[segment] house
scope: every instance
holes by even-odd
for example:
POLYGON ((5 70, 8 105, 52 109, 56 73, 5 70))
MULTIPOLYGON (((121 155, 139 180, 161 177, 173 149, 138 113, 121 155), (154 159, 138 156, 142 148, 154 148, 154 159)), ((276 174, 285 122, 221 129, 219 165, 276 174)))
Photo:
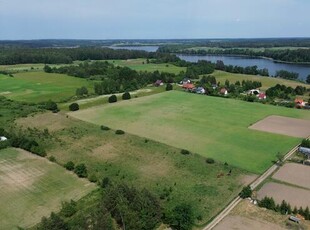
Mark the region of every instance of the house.
POLYGON ((211 86, 214 90, 218 88, 218 85, 216 84, 212 84, 212 86, 211 86))
POLYGON ((0 141, 6 141, 8 139, 4 136, 0 136, 0 141))
POLYGON ((157 86, 162 86, 163 85, 163 81, 161 80, 157 80, 154 84, 154 86, 159 87, 157 86))
POLYGON ((227 89, 225 88, 221 88, 220 90, 220 94, 225 95, 229 94, 228 93, 227 89))
POLYGON ((259 95, 260 91, 259 89, 252 89, 248 91, 247 94, 250 95, 259 95))
POLYGON ((307 104, 302 100, 304 99, 296 98, 294 102, 295 102, 296 107, 303 107, 307 104))
POLYGON ((261 92, 261 94, 260 92, 257 96, 259 100, 265 100, 266 98, 266 94, 261 92))
POLYGON ((196 89, 195 88, 194 84, 190 83, 185 83, 187 84, 183 84, 182 88, 188 91, 192 91, 191 92, 196 89))
POLYGON ((183 85, 185 84, 190 83, 191 83, 191 80, 189 78, 185 78, 179 83, 183 85))
POLYGON ((203 87, 200 87, 196 88, 196 93, 199 94, 205 94, 206 92, 206 91, 203 87))
POLYGON ((299 224, 300 220, 299 218, 292 215, 289 217, 289 221, 290 220, 299 224))

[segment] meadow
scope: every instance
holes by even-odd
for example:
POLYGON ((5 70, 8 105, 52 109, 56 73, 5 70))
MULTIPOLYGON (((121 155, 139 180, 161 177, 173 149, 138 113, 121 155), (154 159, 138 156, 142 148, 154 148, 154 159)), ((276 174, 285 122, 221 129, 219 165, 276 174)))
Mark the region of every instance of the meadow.
POLYGON ((168 64, 164 63, 159 64, 153 63, 148 63, 147 65, 147 60, 145 59, 129 59, 127 60, 109 60, 108 62, 112 63, 117 66, 129 67, 130 68, 137 71, 142 71, 153 72, 157 70, 157 71, 162 72, 166 72, 171 73, 178 74, 182 71, 186 72, 186 67, 179 67, 172 64, 168 64))
POLYGON ((234 83, 237 81, 243 82, 241 80, 260 81, 262 84, 261 90, 265 90, 278 84, 289 86, 293 88, 294 88, 299 85, 302 86, 309 88, 309 85, 306 84, 301 82, 283 79, 279 78, 267 77, 251 75, 241 74, 230 73, 222 71, 217 70, 212 73, 212 74, 216 79, 218 81, 224 84, 225 80, 229 80, 231 82, 229 83, 234 83))
POLYGON ((90 92, 93 92, 93 82, 83 79, 60 74, 40 72, 23 72, 19 73, 13 74, 14 78, 7 75, 0 75, 0 95, 1 95, 14 100, 30 102, 34 102, 34 103, 51 100, 58 102, 68 99, 75 95, 76 89, 83 86, 87 87, 90 92))
POLYGON ((39 222, 43 216, 49 216, 51 211, 57 212, 60 209, 62 201, 78 200, 97 187, 86 180, 78 179, 78 177, 67 171, 62 167, 54 163, 49 162, 47 159, 41 158, 23 150, 10 148, 0 150, 0 182, 1 186, 0 195, 0 202, 1 206, 0 213, 0 229, 17 229, 17 227, 29 227, 39 222))
POLYGON ((278 153, 284 154, 298 143, 300 139, 287 136, 263 132, 249 129, 248 127, 258 121, 270 115, 278 115, 306 119, 310 120, 310 115, 308 111, 303 111, 255 103, 251 103, 237 100, 205 96, 176 91, 172 91, 127 101, 92 108, 75 112, 69 113, 70 116, 99 125, 106 125, 115 129, 121 129, 136 135, 155 140, 173 146, 189 150, 206 157, 211 157, 215 159, 246 170, 255 173, 261 173, 272 165, 278 153))
POLYGON ((122 182, 140 189, 145 188, 154 193, 159 197, 164 208, 168 210, 183 202, 191 204, 198 224, 203 224, 208 221, 216 214, 238 194, 245 183, 249 183, 252 177, 248 177, 248 173, 232 166, 221 163, 207 164, 205 158, 196 154, 182 155, 181 149, 169 146, 155 141, 129 134, 116 135, 115 130, 103 131, 99 126, 73 118, 64 114, 43 113, 17 120, 17 124, 25 129, 29 127, 41 130, 48 129, 50 134, 50 138, 43 138, 39 141, 46 149, 48 156, 54 156, 59 164, 63 164, 72 160, 75 164, 85 163, 89 172, 89 176, 95 177, 100 181, 107 176, 113 183, 122 182), (228 171, 232 169, 232 174, 228 176, 228 171), (216 198, 221 195, 221 199, 216 198))

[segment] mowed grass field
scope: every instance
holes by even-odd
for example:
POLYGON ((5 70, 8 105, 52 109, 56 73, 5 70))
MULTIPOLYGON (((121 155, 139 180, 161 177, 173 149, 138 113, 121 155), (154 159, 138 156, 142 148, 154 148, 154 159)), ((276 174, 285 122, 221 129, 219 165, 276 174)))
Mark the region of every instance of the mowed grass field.
POLYGON ((205 158, 197 154, 182 155, 180 149, 130 134, 116 135, 115 130, 103 131, 99 126, 73 118, 64 114, 43 113, 17 120, 17 124, 25 129, 29 127, 41 130, 48 129, 51 137, 39 141, 46 149, 49 156, 53 155, 61 165, 71 160, 76 164, 85 163, 87 167, 89 174, 97 177, 100 182, 106 176, 114 183, 122 182, 140 189, 146 188, 158 197, 165 208, 172 209, 177 205, 184 202, 192 204, 195 217, 201 216, 203 220, 197 220, 197 224, 204 224, 214 216, 238 194, 245 183, 249 183, 253 178, 246 172, 230 165, 226 167, 223 163, 207 164, 205 158), (232 169, 231 176, 226 174, 232 169))
POLYGON ((79 179, 78 177, 67 171, 61 166, 22 150, 9 148, 11 149, 6 149, 0 150, 0 202, 1 206, 0 211, 0 229, 17 229, 18 226, 23 227, 29 227, 39 222, 43 216, 49 216, 51 211, 59 211, 62 201, 77 200, 84 196, 94 189, 95 185, 90 183, 86 180, 79 179))
POLYGON ((120 129, 147 138, 153 139, 157 141, 177 147, 187 149, 206 157, 211 157, 222 162, 226 162, 230 165, 236 166, 254 173, 261 173, 270 166, 278 153, 284 154, 298 143, 301 139, 248 129, 250 125, 270 115, 278 115, 306 119, 310 119, 310 113, 307 111, 303 111, 236 100, 205 96, 175 91, 172 91, 127 101, 124 101, 113 104, 106 105, 70 113, 70 116, 99 125, 106 125, 115 129, 120 129))
POLYGON ((65 100, 75 95, 76 89, 83 86, 87 87, 90 92, 93 92, 93 82, 83 79, 60 74, 40 72, 23 72, 15 74, 13 78, 5 75, 0 75, 0 94, 14 100, 30 102, 40 102, 50 100, 50 99, 57 102, 65 100))
POLYGON ((224 84, 226 79, 230 81, 230 83, 234 83, 239 80, 241 84, 242 80, 259 81, 263 84, 262 85, 261 90, 265 90, 277 84, 285 85, 294 88, 299 85, 308 88, 310 88, 310 86, 306 84, 301 82, 283 79, 270 77, 265 77, 252 75, 240 74, 229 73, 227 72, 217 70, 212 73, 212 74, 216 79, 218 81, 224 84))
POLYGON ((153 72, 157 70, 160 72, 166 72, 171 73, 178 74, 182 71, 186 72, 186 67, 179 67, 172 64, 160 63, 162 64, 149 63, 148 65, 146 59, 129 59, 127 60, 109 60, 108 62, 112 63, 117 66, 119 66, 128 67, 137 71, 142 71, 153 72))

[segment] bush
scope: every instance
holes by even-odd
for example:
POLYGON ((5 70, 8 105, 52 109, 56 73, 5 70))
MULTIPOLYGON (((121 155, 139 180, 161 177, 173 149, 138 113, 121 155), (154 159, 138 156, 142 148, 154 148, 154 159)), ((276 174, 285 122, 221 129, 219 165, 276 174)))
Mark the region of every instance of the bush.
POLYGON ((166 91, 174 90, 173 89, 173 88, 172 84, 168 83, 166 86, 166 91))
POLYGON ((252 190, 250 186, 245 186, 247 187, 243 187, 242 191, 240 192, 239 196, 244 199, 245 198, 251 197, 252 195, 252 190))
POLYGON ((190 153, 190 151, 188 150, 182 149, 181 152, 181 154, 185 155, 189 155, 190 153))
POLYGON ((50 156, 48 159, 52 162, 56 162, 56 158, 54 156, 50 156))
POLYGON ((89 181, 94 183, 97 182, 97 178, 95 174, 91 174, 88 178, 89 181))
POLYGON ((50 100, 48 101, 43 104, 43 108, 47 110, 54 111, 52 112, 57 111, 57 112, 59 111, 58 107, 56 103, 50 100))
POLYGON ((131 99, 131 96, 129 92, 125 92, 122 96, 123 101, 124 100, 128 100, 131 99))
POLYGON ((116 95, 111 95, 108 99, 109 104, 110 103, 114 103, 117 102, 117 98, 116 95))
POLYGON ((69 105, 69 110, 71 111, 75 111, 79 110, 79 105, 77 103, 73 103, 69 105))
POLYGON ((77 205, 75 201, 71 200, 70 202, 62 202, 62 208, 60 212, 64 217, 70 217, 74 215, 77 211, 77 207, 76 207, 77 205))
POLYGON ((122 135, 126 133, 122 130, 117 130, 116 129, 115 134, 120 135, 122 135))
POLYGON ((75 166, 75 164, 71 161, 67 162, 64 166, 67 170, 71 171, 74 170, 75 166))
POLYGON ((107 177, 103 178, 103 179, 101 183, 101 187, 104 188, 108 187, 111 183, 109 178, 107 177))
POLYGON ((167 221, 170 226, 174 229, 185 230, 191 230, 194 224, 194 212, 192 206, 188 204, 179 204, 173 209, 171 213, 168 213, 167 217, 167 221))
POLYGON ((214 164, 215 162, 216 161, 212 158, 207 158, 206 161, 206 163, 210 164, 214 164))
POLYGON ((101 130, 107 131, 111 129, 110 128, 106 126, 102 125, 101 124, 101 128, 100 126, 101 130))
POLYGON ((78 177, 85 178, 88 176, 87 169, 85 165, 86 164, 81 163, 83 164, 79 164, 75 167, 74 171, 77 175, 78 177))
POLYGON ((301 144, 301 148, 302 147, 310 148, 310 138, 309 140, 307 139, 303 139, 301 144))

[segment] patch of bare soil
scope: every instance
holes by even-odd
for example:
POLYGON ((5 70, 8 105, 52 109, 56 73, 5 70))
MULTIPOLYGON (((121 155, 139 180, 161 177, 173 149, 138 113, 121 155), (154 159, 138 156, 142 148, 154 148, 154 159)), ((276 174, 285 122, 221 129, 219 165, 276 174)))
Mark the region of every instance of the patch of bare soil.
POLYGON ((251 129, 268 132, 273 133, 281 134, 289 136, 304 138, 308 137, 310 134, 310 121, 308 120, 299 119, 291 118, 280 116, 270 116, 260 121, 249 127, 251 129))
POLYGON ((108 143, 103 145, 102 145, 92 150, 92 151, 91 155, 96 157, 100 159, 106 160, 110 160, 118 157, 119 155, 116 153, 117 151, 112 144, 108 143))
POLYGON ((275 224, 268 222, 260 220, 252 219, 246 217, 238 216, 226 216, 224 220, 219 223, 214 229, 215 230, 225 230, 229 229, 240 230, 250 230, 248 229, 255 230, 263 230, 261 229, 268 230, 282 230, 286 229, 275 224))
POLYGON ((258 191, 257 195, 258 199, 262 199, 266 196, 274 198, 275 202, 279 204, 284 200, 293 206, 299 207, 301 206, 305 208, 308 206, 310 207, 310 190, 298 188, 291 186, 272 182, 271 183, 267 183, 258 191))
POLYGON ((254 181, 258 176, 259 175, 252 174, 250 175, 243 175, 241 178, 241 182, 243 185, 247 185, 254 181))
POLYGON ((299 164, 293 163, 287 163, 278 170, 273 176, 273 178, 282 181, 292 184, 296 185, 310 189, 310 167, 306 165, 299 164))

